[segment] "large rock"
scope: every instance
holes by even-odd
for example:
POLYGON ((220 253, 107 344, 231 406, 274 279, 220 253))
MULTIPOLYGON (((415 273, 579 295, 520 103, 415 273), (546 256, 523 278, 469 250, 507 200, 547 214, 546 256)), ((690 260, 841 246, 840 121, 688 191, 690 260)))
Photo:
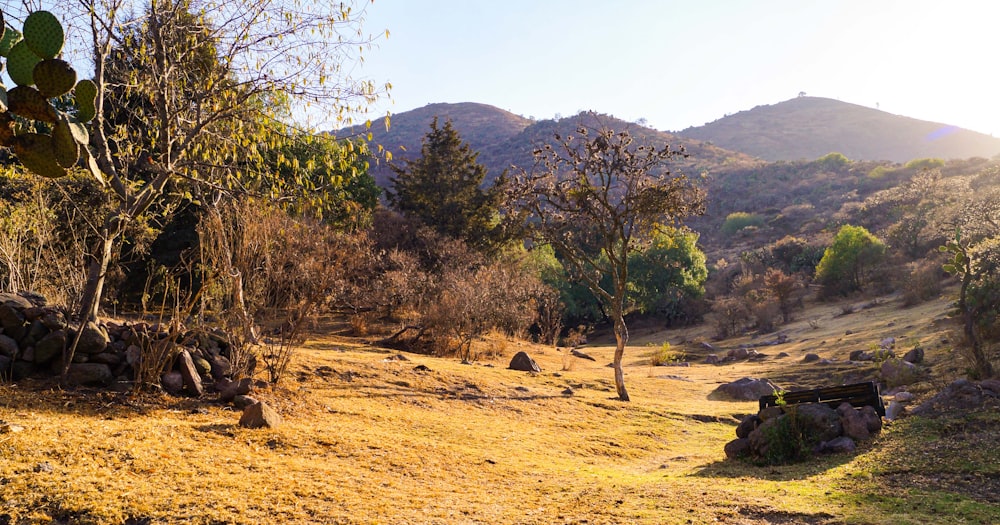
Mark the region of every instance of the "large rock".
POLYGON ((788 408, 789 413, 793 413, 796 425, 809 442, 816 443, 833 439, 841 435, 843 430, 837 411, 825 404, 819 403, 807 403, 792 406, 788 408))
POLYGON ((239 426, 247 428, 274 428, 282 423, 282 417, 266 403, 260 402, 245 408, 239 422, 239 426))
POLYGON ((10 305, 18 310, 22 310, 34 307, 35 305, 33 304, 26 298, 16 294, 6 293, 0 293, 0 305, 10 305))
POLYGON ((19 346, 16 340, 4 334, 0 334, 0 356, 4 356, 10 358, 16 357, 19 353, 19 346))
POLYGON ((514 355, 508 368, 514 370, 532 372, 541 372, 540 368, 534 360, 529 357, 527 353, 521 351, 514 355))
POLYGON ((844 436, 851 438, 856 442, 869 440, 871 435, 866 421, 859 411, 850 404, 845 402, 840 405, 837 409, 837 413, 839 414, 844 436))
POLYGON ((907 362, 915 364, 919 364, 923 362, 925 355, 925 351, 919 346, 912 349, 905 354, 902 359, 907 362))
POLYGON ((856 449, 856 444, 850 437, 842 436, 821 443, 816 447, 815 452, 822 454, 847 453, 853 453, 856 449))
POLYGON ((881 378, 891 387, 907 385, 916 382, 919 378, 919 370, 917 366, 910 362, 900 359, 892 358, 883 362, 880 368, 881 378))
POLYGON ((88 354, 95 354, 104 352, 110 342, 110 339, 106 330, 101 326, 89 320, 84 327, 76 350, 77 353, 88 354))
POLYGON ((737 400, 755 401, 765 395, 770 395, 781 389, 767 379, 757 379, 745 377, 736 381, 720 385, 710 396, 710 398, 726 397, 737 400))
POLYGON ((934 415, 939 412, 970 410, 982 408, 988 399, 997 399, 997 394, 989 389, 984 389, 981 385, 966 379, 959 379, 950 384, 943 390, 913 410, 912 414, 923 415, 934 415))
POLYGON ((184 386, 184 382, 182 374, 177 371, 170 371, 161 375, 161 385, 166 393, 173 395, 180 395, 184 386))
POLYGON ((736 428, 736 434, 738 438, 747 438, 751 432, 757 428, 762 422, 761 418, 756 414, 745 417, 736 428))
POLYGON ((67 335, 65 331, 61 330, 56 330, 46 335, 35 345, 34 358, 34 362, 38 364, 43 364, 48 363, 61 356, 67 342, 67 335))
POLYGON ((178 367, 182 377, 184 386, 188 393, 193 396, 201 396, 204 392, 200 374, 194 363, 191 354, 187 349, 181 351, 178 357, 178 367))
POLYGON ((233 401, 236 396, 247 395, 251 393, 253 386, 253 380, 250 378, 243 378, 238 381, 233 381, 224 378, 215 383, 215 388, 219 393, 220 401, 227 402, 233 401))
MULTIPOLYGON (((4 334, 13 339, 18 341, 26 335, 27 330, 26 319, 22 312, 23 308, 18 307, 14 302, 5 302, 0 305, 0 328, 2 328, 4 334)), ((11 294, 3 294, 8 296, 11 294)))
POLYGON ((105 386, 110 385, 114 378, 111 370, 106 364, 92 363, 75 363, 70 365, 67 378, 70 383, 79 385, 98 386, 105 386))
POLYGON ((750 444, 750 440, 746 438, 738 438, 725 445, 724 450, 727 458, 733 459, 745 456, 749 454, 751 450, 750 444))
POLYGON ((0 377, 6 377, 8 370, 11 365, 13 361, 11 357, 1 354, 0 355, 0 377))
POLYGON ((232 373, 232 366, 229 360, 223 356, 215 354, 210 354, 209 360, 212 378, 218 380, 228 376, 232 373))

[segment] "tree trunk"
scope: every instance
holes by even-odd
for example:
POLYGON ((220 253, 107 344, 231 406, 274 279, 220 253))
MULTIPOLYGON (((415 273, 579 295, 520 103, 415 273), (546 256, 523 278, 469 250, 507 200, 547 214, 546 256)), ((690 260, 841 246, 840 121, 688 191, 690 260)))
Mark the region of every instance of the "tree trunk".
POLYGON ((616 342, 616 348, 613 363, 616 389, 618 396, 621 401, 630 401, 624 382, 624 377, 622 363, 625 347, 628 340, 628 332, 621 309, 617 309, 618 311, 614 313, 614 331, 616 342))
POLYGON ((121 231, 121 224, 117 216, 109 218, 105 226, 102 230, 102 238, 99 251, 90 262, 88 267, 87 278, 82 295, 79 315, 82 321, 96 321, 98 316, 108 267, 111 261, 115 242, 121 231))

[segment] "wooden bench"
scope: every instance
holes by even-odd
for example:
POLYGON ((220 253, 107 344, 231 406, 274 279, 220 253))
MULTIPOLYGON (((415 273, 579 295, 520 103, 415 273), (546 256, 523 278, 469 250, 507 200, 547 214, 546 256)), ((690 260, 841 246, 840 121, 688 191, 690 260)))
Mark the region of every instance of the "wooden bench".
MULTIPOLYGON (((783 404, 790 405, 804 403, 824 403, 835 409, 845 401, 855 407, 872 406, 880 416, 885 416, 885 408, 876 382, 864 382, 846 385, 791 392, 787 392, 780 396, 783 400, 783 404)), ((759 398, 759 405, 760 409, 772 406, 778 406, 779 395, 766 395, 759 398)))

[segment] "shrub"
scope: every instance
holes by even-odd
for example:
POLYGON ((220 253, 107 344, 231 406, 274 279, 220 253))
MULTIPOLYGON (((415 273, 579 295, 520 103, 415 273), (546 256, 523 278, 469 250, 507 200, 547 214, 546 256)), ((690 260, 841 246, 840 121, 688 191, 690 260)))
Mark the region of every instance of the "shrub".
POLYGON ((919 261, 909 265, 910 270, 901 283, 903 306, 914 306, 941 295, 943 275, 940 261, 933 261, 919 261))
POLYGON ((885 255, 886 248, 884 244, 864 227, 844 225, 835 237, 832 244, 826 249, 822 258, 816 268, 816 278, 824 287, 823 294, 828 297, 836 294, 845 295, 851 292, 862 290, 870 284, 877 268, 881 265, 885 255))
POLYGON ((915 159, 910 161, 905 164, 905 168, 916 170, 929 170, 943 167, 945 163, 944 159, 934 158, 923 158, 921 159, 915 159))
POLYGON ((685 354, 672 350, 670 342, 664 342, 654 351, 650 357, 650 366, 660 366, 682 362, 685 358, 685 354))
POLYGON ((733 212, 727 216, 721 228, 722 232, 726 235, 733 235, 747 228, 758 228, 764 225, 764 219, 761 215, 745 212, 733 212))

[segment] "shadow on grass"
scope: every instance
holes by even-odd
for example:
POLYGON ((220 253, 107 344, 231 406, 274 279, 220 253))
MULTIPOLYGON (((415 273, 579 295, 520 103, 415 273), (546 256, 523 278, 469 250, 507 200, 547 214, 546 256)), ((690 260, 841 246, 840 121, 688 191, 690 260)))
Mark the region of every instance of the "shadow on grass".
POLYGON ((813 456, 799 463, 780 465, 765 465, 742 459, 717 461, 704 465, 691 475, 695 477, 714 478, 752 478, 771 481, 789 481, 806 479, 817 475, 850 462, 855 458, 855 454, 838 454, 829 456, 813 456))

